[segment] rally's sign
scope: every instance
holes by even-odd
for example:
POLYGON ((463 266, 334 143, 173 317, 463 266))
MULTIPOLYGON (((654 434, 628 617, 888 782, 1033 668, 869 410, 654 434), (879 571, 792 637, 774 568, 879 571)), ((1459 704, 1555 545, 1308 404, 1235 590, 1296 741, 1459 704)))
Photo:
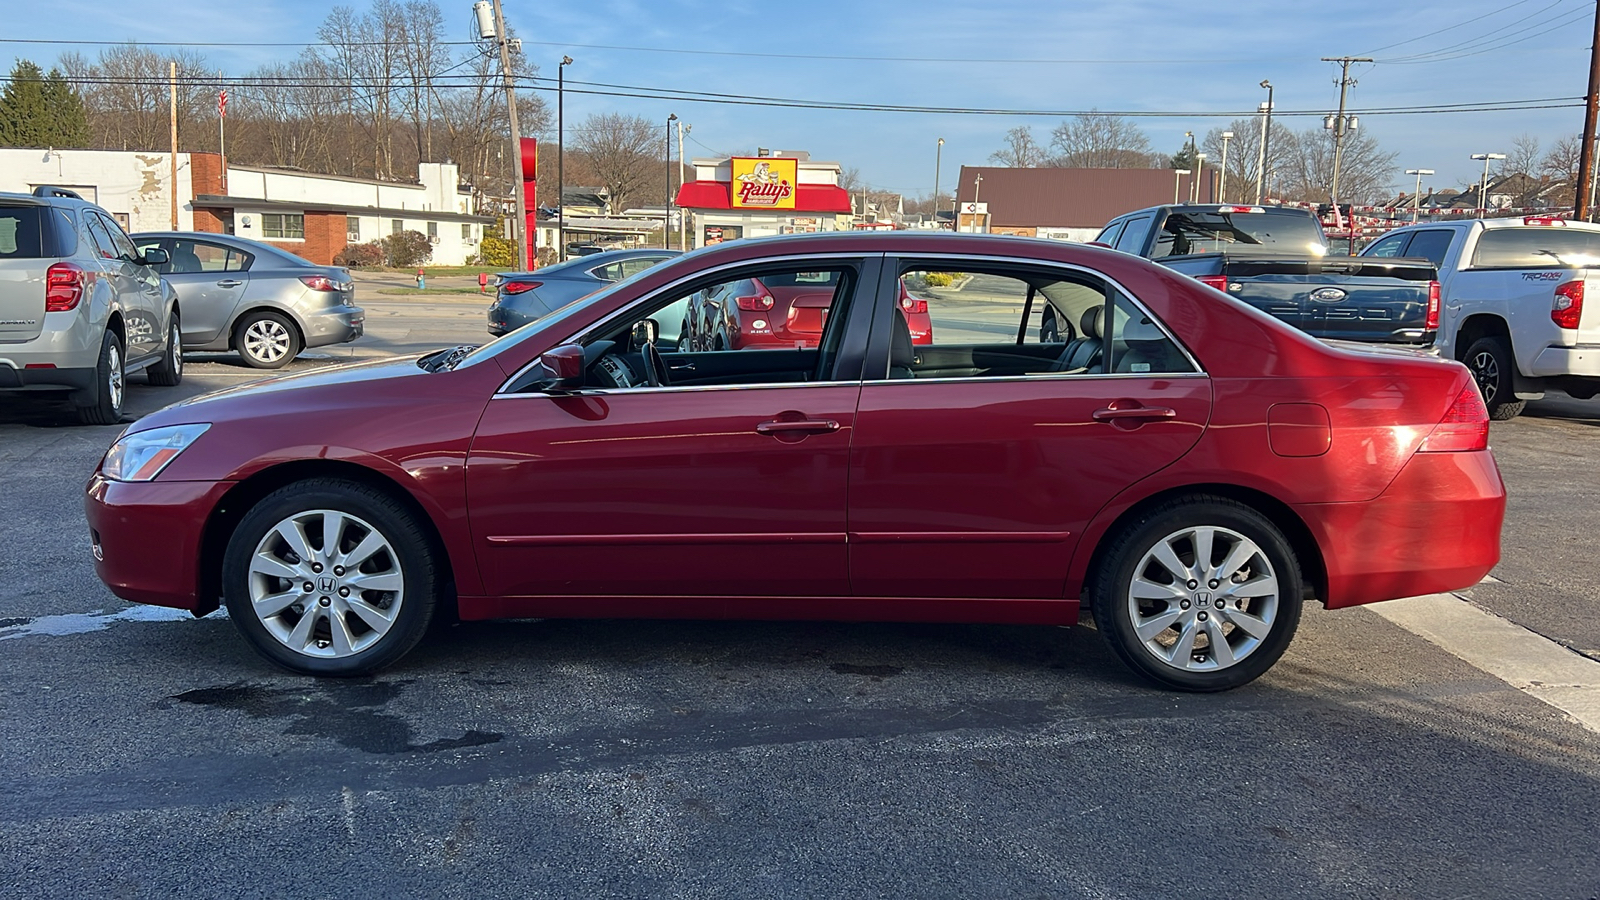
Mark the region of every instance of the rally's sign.
POLYGON ((731 206, 735 208, 795 209, 798 162, 795 158, 748 158, 732 157, 731 206))

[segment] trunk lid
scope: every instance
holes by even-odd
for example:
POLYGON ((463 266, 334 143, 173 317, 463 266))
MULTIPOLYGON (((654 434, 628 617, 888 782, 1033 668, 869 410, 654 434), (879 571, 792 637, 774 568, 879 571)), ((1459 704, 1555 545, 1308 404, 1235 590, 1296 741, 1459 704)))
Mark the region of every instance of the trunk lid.
POLYGON ((48 208, 35 204, 0 205, 0 343, 15 343, 33 340, 42 332, 46 300, 46 272, 55 259, 44 256, 46 239, 44 218, 48 215, 48 208))

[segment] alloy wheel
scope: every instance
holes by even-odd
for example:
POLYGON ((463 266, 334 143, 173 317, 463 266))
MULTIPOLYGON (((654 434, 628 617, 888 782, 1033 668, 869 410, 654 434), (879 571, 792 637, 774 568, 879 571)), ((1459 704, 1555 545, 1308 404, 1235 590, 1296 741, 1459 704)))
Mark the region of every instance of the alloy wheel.
POLYGON ((1272 631, 1279 607, 1279 580, 1265 552, 1254 541, 1234 530, 1212 526, 1196 526, 1173 532, 1155 543, 1136 564, 1126 599, 1134 629, 1145 652, 1166 666, 1190 672, 1211 672, 1233 667, 1254 652, 1272 631))
POLYGON ((1498 388, 1500 376, 1498 363, 1493 353, 1486 351, 1481 351, 1471 359, 1471 370, 1486 404, 1493 404, 1498 388))
POLYGON ((283 359, 293 342, 293 337, 283 324, 273 319, 263 318, 252 322, 246 329, 244 335, 245 350, 253 357, 265 363, 275 363, 283 359))
POLYGON ((261 538, 248 564, 248 594, 255 615, 271 636, 295 654, 332 660, 353 656, 380 642, 393 626, 404 602, 404 576, 396 549, 382 533, 361 518, 331 508, 298 512, 281 520, 261 538))
POLYGON ((116 343, 112 342, 108 349, 109 372, 106 386, 113 410, 120 412, 123 407, 125 388, 125 378, 120 349, 116 343))

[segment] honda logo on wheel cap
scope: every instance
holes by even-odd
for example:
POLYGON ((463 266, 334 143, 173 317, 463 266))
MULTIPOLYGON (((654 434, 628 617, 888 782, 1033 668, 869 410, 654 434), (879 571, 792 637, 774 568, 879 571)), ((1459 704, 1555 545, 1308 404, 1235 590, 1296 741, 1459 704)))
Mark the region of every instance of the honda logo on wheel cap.
POLYGON ((318 586, 321 591, 325 593, 330 592, 335 588, 336 582, 334 578, 326 576, 322 576, 319 580, 318 586))

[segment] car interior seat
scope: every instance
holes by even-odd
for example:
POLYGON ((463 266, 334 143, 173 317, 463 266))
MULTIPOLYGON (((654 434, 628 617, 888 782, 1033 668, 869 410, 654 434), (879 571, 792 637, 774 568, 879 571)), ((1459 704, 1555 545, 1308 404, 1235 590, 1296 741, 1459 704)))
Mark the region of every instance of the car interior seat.
POLYGON ((904 315, 897 309, 892 317, 888 379, 908 379, 916 377, 913 367, 918 361, 909 325, 904 315))
POLYGON ((1102 328, 1104 312, 1104 304, 1098 304, 1085 311, 1079 322, 1079 337, 1070 342, 1051 368, 1051 372, 1087 372, 1098 371, 1102 350, 1102 328))
POLYGON ((173 251, 170 255, 170 261, 165 273, 177 274, 197 273, 202 271, 202 264, 191 245, 184 243, 175 243, 173 251))

